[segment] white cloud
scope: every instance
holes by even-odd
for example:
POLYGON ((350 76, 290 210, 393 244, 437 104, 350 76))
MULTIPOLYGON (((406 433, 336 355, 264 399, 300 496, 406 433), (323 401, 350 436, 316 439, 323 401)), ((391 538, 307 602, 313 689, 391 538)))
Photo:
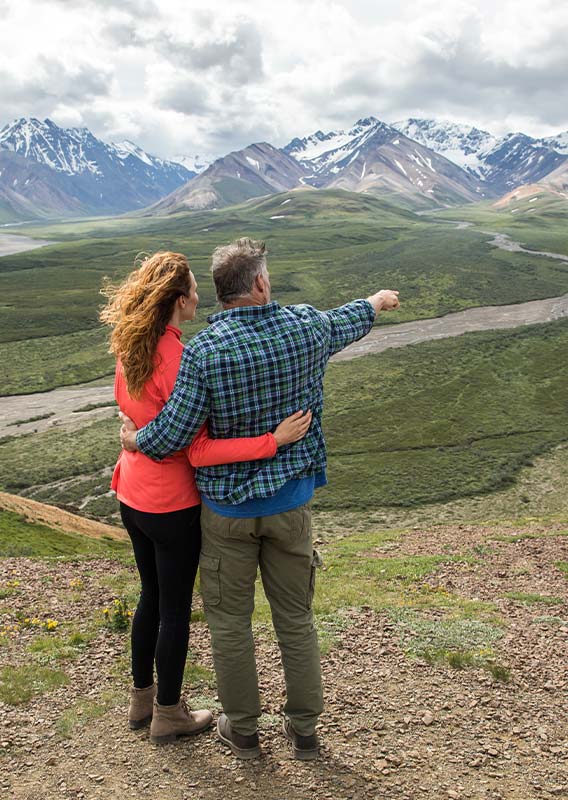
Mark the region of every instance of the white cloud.
POLYGON ((213 11, 201 0, 45 0, 0 0, 7 9, 0 32, 0 94, 5 122, 18 115, 50 116, 60 124, 85 124, 104 139, 131 138, 153 152, 166 156, 181 152, 219 155, 263 138, 281 146, 295 135, 352 124, 356 117, 374 115, 387 121, 408 116, 431 116, 473 123, 499 134, 515 128, 534 134, 547 134, 568 128, 568 4, 560 0, 410 0, 398 6, 389 0, 291 0, 282 5, 268 4, 263 0, 217 0, 213 11))
MULTIPOLYGON (((73 107, 92 102, 93 98, 107 95, 110 91, 111 75, 109 68, 86 63, 73 66, 67 66, 57 58, 40 55, 35 60, 33 72, 18 74, 5 67, 0 69, 0 102, 3 108, 11 111, 13 116, 36 116, 52 114, 55 109, 61 106, 73 107)), ((78 111, 74 117, 79 118, 78 111)))
POLYGON ((219 84, 239 85, 258 82, 263 76, 262 51, 262 40, 256 25, 250 20, 241 18, 233 21, 222 31, 218 33, 211 29, 205 37, 201 36, 201 41, 193 37, 188 40, 167 32, 158 37, 147 39, 147 46, 155 48, 165 60, 183 69, 192 70, 206 78, 212 75, 219 84))
POLYGON ((59 5, 63 6, 67 9, 80 9, 91 8, 95 6, 103 9, 125 11, 138 17, 149 18, 154 18, 159 17, 159 9, 157 4, 151 0, 50 0, 55 5, 59 5))
POLYGON ((146 84, 151 102, 160 109, 172 110, 189 117, 198 118, 214 108, 214 101, 209 106, 209 95, 206 82, 195 77, 187 70, 175 69, 169 64, 160 63, 147 70, 146 84))

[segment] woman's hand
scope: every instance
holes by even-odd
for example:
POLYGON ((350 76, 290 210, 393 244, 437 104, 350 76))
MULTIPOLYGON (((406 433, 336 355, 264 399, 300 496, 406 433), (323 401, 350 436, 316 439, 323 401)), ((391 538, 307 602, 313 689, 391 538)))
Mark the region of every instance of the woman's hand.
POLYGON ((278 447, 295 442, 303 438, 308 431, 312 420, 312 413, 309 409, 304 415, 304 411, 299 411, 288 417, 280 423, 273 434, 276 440, 278 447))

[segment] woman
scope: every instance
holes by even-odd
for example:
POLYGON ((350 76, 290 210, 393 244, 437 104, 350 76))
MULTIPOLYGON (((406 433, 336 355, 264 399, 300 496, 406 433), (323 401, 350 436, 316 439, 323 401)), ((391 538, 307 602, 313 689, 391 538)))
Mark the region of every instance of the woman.
MULTIPOLYGON (((140 453, 121 452, 110 484, 118 496, 122 521, 130 537, 141 581, 141 594, 132 625, 132 686, 128 719, 131 729, 137 729, 151 722, 150 737, 155 744, 173 741, 177 736, 198 733, 210 725, 213 717, 208 710, 190 711, 180 696, 188 645, 192 593, 200 552, 200 500, 190 459, 202 466, 273 457, 278 446, 299 440, 306 434, 312 417, 299 412, 281 423, 273 434, 247 439, 210 440, 205 424, 189 448, 157 462, 140 453), (154 660, 157 674, 157 692, 154 682, 154 660)), ((174 386, 183 350, 180 325, 195 318, 198 297, 196 284, 185 255, 163 251, 148 258, 119 287, 107 286, 103 291, 109 302, 101 313, 101 320, 113 327, 109 349, 116 355, 115 398, 121 410, 140 428, 154 418, 166 402, 174 386)))

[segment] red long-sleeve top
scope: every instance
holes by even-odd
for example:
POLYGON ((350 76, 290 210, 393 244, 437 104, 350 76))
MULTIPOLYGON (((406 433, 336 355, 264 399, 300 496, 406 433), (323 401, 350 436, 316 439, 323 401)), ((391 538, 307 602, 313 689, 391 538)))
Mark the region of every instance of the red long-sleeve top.
MULTIPOLYGON (((118 499, 136 510, 153 513, 167 513, 200 504, 200 497, 195 481, 194 466, 205 466, 274 457, 277 449, 276 440, 271 433, 252 438, 212 439, 208 437, 208 428, 205 422, 189 447, 157 462, 140 452, 121 451, 112 477, 111 488, 116 492, 118 499)), ((145 384, 142 397, 138 401, 129 396, 120 362, 117 362, 115 377, 115 398, 121 411, 134 421, 138 428, 143 427, 159 413, 173 390, 183 351, 180 330, 169 324, 157 347, 154 372, 145 384)))

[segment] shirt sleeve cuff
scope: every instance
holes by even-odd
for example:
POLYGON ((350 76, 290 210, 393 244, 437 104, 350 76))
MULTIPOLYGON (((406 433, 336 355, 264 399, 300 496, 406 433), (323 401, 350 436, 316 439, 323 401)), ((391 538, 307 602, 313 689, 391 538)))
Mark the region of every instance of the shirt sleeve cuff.
POLYGON ((278 445, 276 440, 274 436, 271 432, 269 432, 265 435, 268 437, 268 441, 270 445, 269 449, 272 448, 270 454, 269 452, 269 456, 274 456, 276 453, 278 449, 278 445))
POLYGON ((137 431, 136 436, 136 446, 137 450, 146 455, 150 456, 154 455, 149 451, 148 445, 145 434, 145 430, 146 429, 142 428, 137 431))
POLYGON ((374 308, 370 301, 366 299, 363 299, 359 302, 361 302, 366 306, 368 314, 370 321, 374 321, 376 317, 376 313, 374 308))

